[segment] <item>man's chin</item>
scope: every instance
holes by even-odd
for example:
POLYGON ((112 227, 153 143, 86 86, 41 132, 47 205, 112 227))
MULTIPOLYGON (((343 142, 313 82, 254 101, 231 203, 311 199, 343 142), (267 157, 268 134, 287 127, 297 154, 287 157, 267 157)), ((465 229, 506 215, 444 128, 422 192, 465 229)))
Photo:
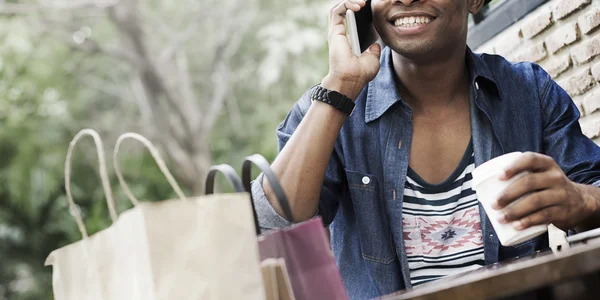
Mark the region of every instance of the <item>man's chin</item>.
POLYGON ((432 59, 436 52, 432 44, 428 42, 422 41, 424 42, 398 43, 388 44, 387 46, 395 52, 404 57, 411 60, 415 60, 432 59))

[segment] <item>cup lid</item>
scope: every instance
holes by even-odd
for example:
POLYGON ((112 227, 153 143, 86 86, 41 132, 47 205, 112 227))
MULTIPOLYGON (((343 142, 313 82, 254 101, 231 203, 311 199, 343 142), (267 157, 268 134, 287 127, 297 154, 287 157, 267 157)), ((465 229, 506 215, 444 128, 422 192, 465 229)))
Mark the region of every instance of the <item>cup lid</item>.
POLYGON ((473 179, 473 190, 475 190, 478 185, 490 178, 494 176, 498 176, 500 173, 504 171, 506 167, 518 160, 523 153, 521 152, 513 152, 495 158, 490 160, 486 162, 474 169, 472 173, 473 179))

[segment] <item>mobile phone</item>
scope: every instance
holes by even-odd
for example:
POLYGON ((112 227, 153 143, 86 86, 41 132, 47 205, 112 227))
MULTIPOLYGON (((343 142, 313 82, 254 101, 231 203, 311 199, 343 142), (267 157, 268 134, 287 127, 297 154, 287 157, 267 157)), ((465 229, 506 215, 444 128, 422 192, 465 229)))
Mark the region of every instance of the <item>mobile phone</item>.
POLYGON ((354 55, 358 56, 375 42, 377 42, 383 47, 384 45, 376 31, 373 25, 373 20, 370 1, 367 1, 366 5, 358 12, 354 12, 350 10, 347 11, 346 15, 347 35, 354 55))
POLYGON ((355 13, 351 10, 347 10, 346 15, 347 36, 351 47, 352 52, 356 57, 360 56, 362 52, 361 50, 360 43, 357 26, 355 13))

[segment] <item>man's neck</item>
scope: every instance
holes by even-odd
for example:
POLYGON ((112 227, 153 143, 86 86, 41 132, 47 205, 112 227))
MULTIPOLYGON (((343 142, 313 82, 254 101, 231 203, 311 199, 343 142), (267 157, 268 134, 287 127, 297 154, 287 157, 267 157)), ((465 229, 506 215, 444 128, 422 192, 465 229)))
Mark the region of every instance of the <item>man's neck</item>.
POLYGON ((412 60, 402 56, 394 51, 392 51, 392 55, 393 63, 399 90, 404 99, 411 107, 415 113, 433 111, 437 111, 451 106, 458 101, 468 99, 468 74, 465 61, 466 47, 458 47, 453 51, 447 52, 443 55, 438 56, 436 60, 428 60, 427 62, 412 60))

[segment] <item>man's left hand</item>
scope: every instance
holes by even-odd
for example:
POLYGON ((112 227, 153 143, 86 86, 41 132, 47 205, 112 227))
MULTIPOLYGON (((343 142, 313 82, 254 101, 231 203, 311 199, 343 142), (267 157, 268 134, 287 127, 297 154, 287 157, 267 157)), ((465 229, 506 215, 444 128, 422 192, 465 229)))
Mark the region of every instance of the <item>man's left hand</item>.
POLYGON ((528 152, 505 171, 500 180, 508 180, 522 172, 529 171, 530 173, 520 178, 509 186, 492 207, 496 209, 504 209, 498 220, 501 223, 512 223, 516 229, 522 230, 535 225, 552 223, 563 230, 573 229, 599 210, 600 206, 599 200, 591 194, 590 188, 598 188, 575 183, 570 180, 552 158, 541 154, 528 152), (523 199, 509 206, 512 202, 526 195, 523 199))

